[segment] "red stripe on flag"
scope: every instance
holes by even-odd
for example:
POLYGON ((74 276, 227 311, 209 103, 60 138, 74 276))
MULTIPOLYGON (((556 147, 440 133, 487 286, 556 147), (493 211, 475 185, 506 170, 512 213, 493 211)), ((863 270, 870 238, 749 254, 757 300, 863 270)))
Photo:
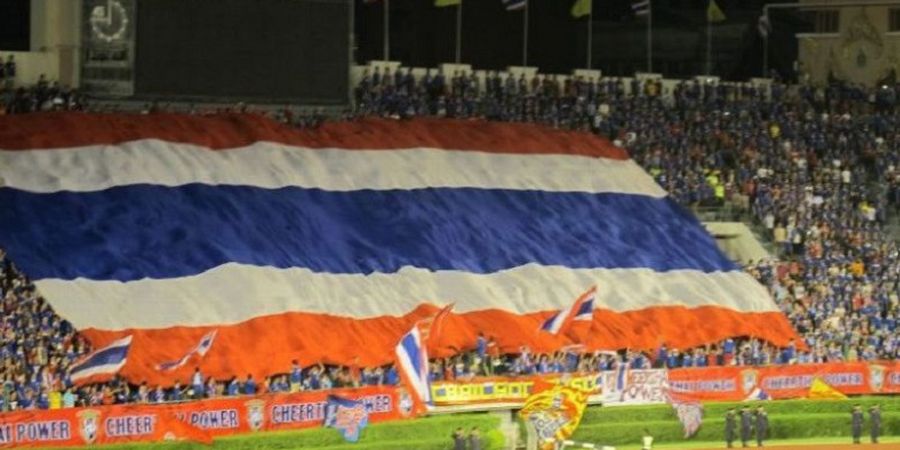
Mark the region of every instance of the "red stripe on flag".
MULTIPOLYGON (((392 362, 397 339, 409 330, 416 322, 436 314, 439 308, 425 304, 403 317, 387 316, 363 319, 306 313, 287 313, 260 317, 237 324, 221 326, 109 331, 91 329, 83 332, 97 348, 127 334, 133 334, 133 343, 121 374, 133 381, 168 385, 175 379, 187 380, 194 369, 190 364, 164 374, 155 369, 158 363, 180 358, 185 348, 195 345, 200 338, 214 328, 218 330, 215 344, 199 364, 203 374, 224 380, 236 374, 252 373, 257 379, 273 374, 288 372, 295 358, 305 366, 321 361, 327 364, 352 365, 358 355, 358 365, 372 367, 392 362), (301 335, 312 336, 316 339, 304 339, 301 335)), ((720 307, 687 308, 670 306, 649 308, 621 313, 596 309, 593 316, 596 325, 584 343, 586 350, 626 348, 654 351, 661 336, 671 348, 686 349, 732 336, 756 336, 783 347, 792 339, 799 339, 784 315, 778 312, 762 313, 743 313, 720 307)), ((441 331, 440 346, 431 357, 447 357, 457 352, 475 349, 478 330, 483 330, 487 338, 494 337, 501 353, 517 353, 523 344, 536 353, 546 353, 574 343, 567 336, 556 336, 535 331, 551 312, 521 315, 499 310, 484 310, 467 313, 449 313, 441 331)))
POLYGON ((213 149, 228 149, 246 146, 260 140, 313 148, 390 149, 423 147, 511 154, 555 154, 578 155, 623 160, 629 159, 627 152, 604 139, 589 133, 559 130, 537 125, 492 122, 476 120, 420 119, 404 121, 384 119, 365 119, 354 121, 328 122, 315 129, 298 129, 284 125, 262 116, 250 114, 235 114, 208 116, 194 116, 175 114, 90 114, 69 112, 5 116, 0 122, 0 142, 4 150, 23 150, 60 148, 119 143, 143 139, 154 139, 192 144, 213 149))

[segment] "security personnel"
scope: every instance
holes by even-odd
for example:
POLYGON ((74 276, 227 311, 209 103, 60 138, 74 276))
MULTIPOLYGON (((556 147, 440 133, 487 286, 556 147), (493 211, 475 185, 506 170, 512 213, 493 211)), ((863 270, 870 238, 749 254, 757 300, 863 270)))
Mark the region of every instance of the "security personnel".
POLYGON ((874 405, 870 408, 869 413, 871 425, 871 443, 878 443, 878 438, 880 434, 881 420, 881 414, 879 405, 874 405))
POLYGON ((768 417, 766 412, 762 406, 758 406, 756 414, 756 438, 758 447, 763 447, 763 442, 766 437, 769 423, 768 422, 768 417))
POLYGON ((860 405, 856 404, 853 408, 851 413, 852 423, 852 436, 854 444, 860 444, 860 440, 862 431, 863 423, 863 414, 860 405))
POLYGON ((741 427, 740 429, 742 445, 744 447, 748 447, 748 444, 752 437, 752 420, 753 418, 749 409, 749 407, 745 406, 741 408, 741 427))
POLYGON ((726 414, 725 421, 725 437, 727 448, 733 448, 733 442, 736 438, 736 431, 737 426, 735 409, 730 407, 726 414))

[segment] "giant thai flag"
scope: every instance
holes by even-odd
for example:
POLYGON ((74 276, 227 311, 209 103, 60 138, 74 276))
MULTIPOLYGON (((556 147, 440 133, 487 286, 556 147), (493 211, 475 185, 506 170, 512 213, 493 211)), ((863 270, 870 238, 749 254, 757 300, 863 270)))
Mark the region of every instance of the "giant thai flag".
POLYGON ((129 334, 134 338, 122 375, 154 384, 187 377, 194 368, 187 364, 170 373, 155 370, 160 361, 176 361, 214 329, 215 343, 199 364, 204 374, 220 379, 250 372, 256 377, 285 372, 295 358, 306 364, 317 362, 374 365, 393 361, 395 343, 419 320, 435 315, 439 305, 455 303, 441 334, 442 348, 472 349, 479 331, 495 339, 501 351, 517 351, 522 344, 543 352, 568 344, 566 336, 539 332, 540 325, 589 286, 600 285, 593 300, 594 331, 585 345, 594 348, 655 348, 662 339, 671 347, 685 348, 736 335, 750 335, 785 346, 796 334, 762 287, 725 257, 699 222, 676 203, 622 150, 595 136, 532 125, 443 120, 366 120, 326 124, 316 130, 298 131, 257 116, 99 115, 65 113, 12 116, 0 119, 0 244, 53 307, 99 347, 129 334))

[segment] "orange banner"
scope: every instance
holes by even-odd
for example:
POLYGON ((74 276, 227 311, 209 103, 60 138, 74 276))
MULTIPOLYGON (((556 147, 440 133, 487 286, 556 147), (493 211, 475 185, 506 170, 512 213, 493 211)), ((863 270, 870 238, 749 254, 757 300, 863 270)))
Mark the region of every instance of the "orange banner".
POLYGON ((115 406, 44 411, 27 411, 0 415, 0 447, 11 447, 76 446, 80 445, 187 440, 210 443, 211 439, 209 433, 177 420, 173 414, 164 408, 133 405, 134 406, 115 406))
POLYGON ((850 395, 893 393, 900 393, 900 363, 891 361, 876 362, 838 363, 782 366, 691 368, 670 370, 668 374, 669 385, 672 390, 689 395, 700 400, 732 401, 743 400, 757 387, 773 398, 780 399, 806 397, 814 378, 819 377, 839 392, 850 395))
POLYGON ((129 442, 156 442, 166 440, 191 440, 208 443, 211 437, 260 431, 307 428, 321 426, 325 417, 325 406, 328 394, 336 394, 346 398, 363 401, 369 413, 369 423, 405 418, 411 416, 412 404, 404 390, 392 387, 365 387, 365 388, 214 399, 176 404, 152 405, 126 405, 8 413, 0 415, 0 447, 56 447, 129 442))

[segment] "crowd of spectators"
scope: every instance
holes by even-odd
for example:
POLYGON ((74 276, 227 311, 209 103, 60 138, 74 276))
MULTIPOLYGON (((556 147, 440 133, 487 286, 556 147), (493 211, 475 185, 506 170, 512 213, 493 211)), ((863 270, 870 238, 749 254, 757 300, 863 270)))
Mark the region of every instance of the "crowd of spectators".
POLYGON ((0 115, 9 114, 17 114, 46 111, 73 110, 82 110, 84 106, 84 98, 75 90, 64 87, 57 82, 47 80, 45 75, 41 74, 36 82, 27 86, 17 82, 17 66, 13 55, 8 55, 5 64, 0 57, 0 115))
POLYGON ((659 80, 534 76, 530 78, 492 72, 482 78, 456 71, 450 78, 431 70, 418 80, 406 69, 384 74, 377 70, 365 73, 356 89, 357 113, 401 118, 418 115, 543 123, 558 128, 588 130, 608 137, 624 147, 679 203, 688 206, 714 206, 726 204, 747 212, 775 245, 775 259, 746 263, 746 270, 766 286, 803 337, 810 351, 800 351, 796 345, 780 350, 750 337, 694 349, 660 349, 654 364, 678 367, 724 362, 730 364, 755 364, 896 358, 900 356, 899 305, 900 258, 896 238, 886 226, 890 214, 900 210, 900 107, 900 85, 869 88, 834 81, 826 86, 787 86, 774 79, 770 85, 683 80, 667 91, 659 80))
MULTIPOLYGON (((659 81, 514 76, 493 72, 484 78, 458 72, 449 77, 432 70, 419 79, 406 70, 366 73, 355 90, 356 104, 352 116, 374 115, 401 118, 421 115, 539 123, 605 135, 623 147, 681 204, 693 207, 730 205, 754 221, 773 244, 774 258, 746 263, 745 270, 765 285, 801 335, 809 351, 796 343, 780 349, 749 335, 690 349, 661 347, 655 350, 582 353, 573 347, 550 355, 536 354, 524 347, 517 354, 500 355, 492 337, 480 335, 473 350, 431 363, 432 380, 464 379, 480 376, 614 370, 624 364, 633 368, 784 364, 900 358, 900 284, 900 252, 887 224, 900 207, 900 131, 899 85, 869 89, 838 83, 820 87, 783 85, 776 80, 771 86, 683 81, 668 92, 659 81)), ((132 385, 120 379, 105 384, 76 388, 68 377, 68 368, 91 348, 68 322, 56 316, 25 276, 0 251, 0 296, 4 312, 0 332, 0 356, 2 360, 0 410, 116 403, 178 401, 194 398, 398 383, 394 367, 323 366, 302 367, 297 363, 263 381, 247 377, 213 380, 197 370, 190 380, 174 380, 171 386, 132 385)), ((2 102, 10 113, 62 108, 77 109, 82 103, 76 95, 44 81, 2 102)), ((281 122, 306 127, 319 125, 325 116, 319 112, 299 116, 287 108, 272 113, 281 122)))

